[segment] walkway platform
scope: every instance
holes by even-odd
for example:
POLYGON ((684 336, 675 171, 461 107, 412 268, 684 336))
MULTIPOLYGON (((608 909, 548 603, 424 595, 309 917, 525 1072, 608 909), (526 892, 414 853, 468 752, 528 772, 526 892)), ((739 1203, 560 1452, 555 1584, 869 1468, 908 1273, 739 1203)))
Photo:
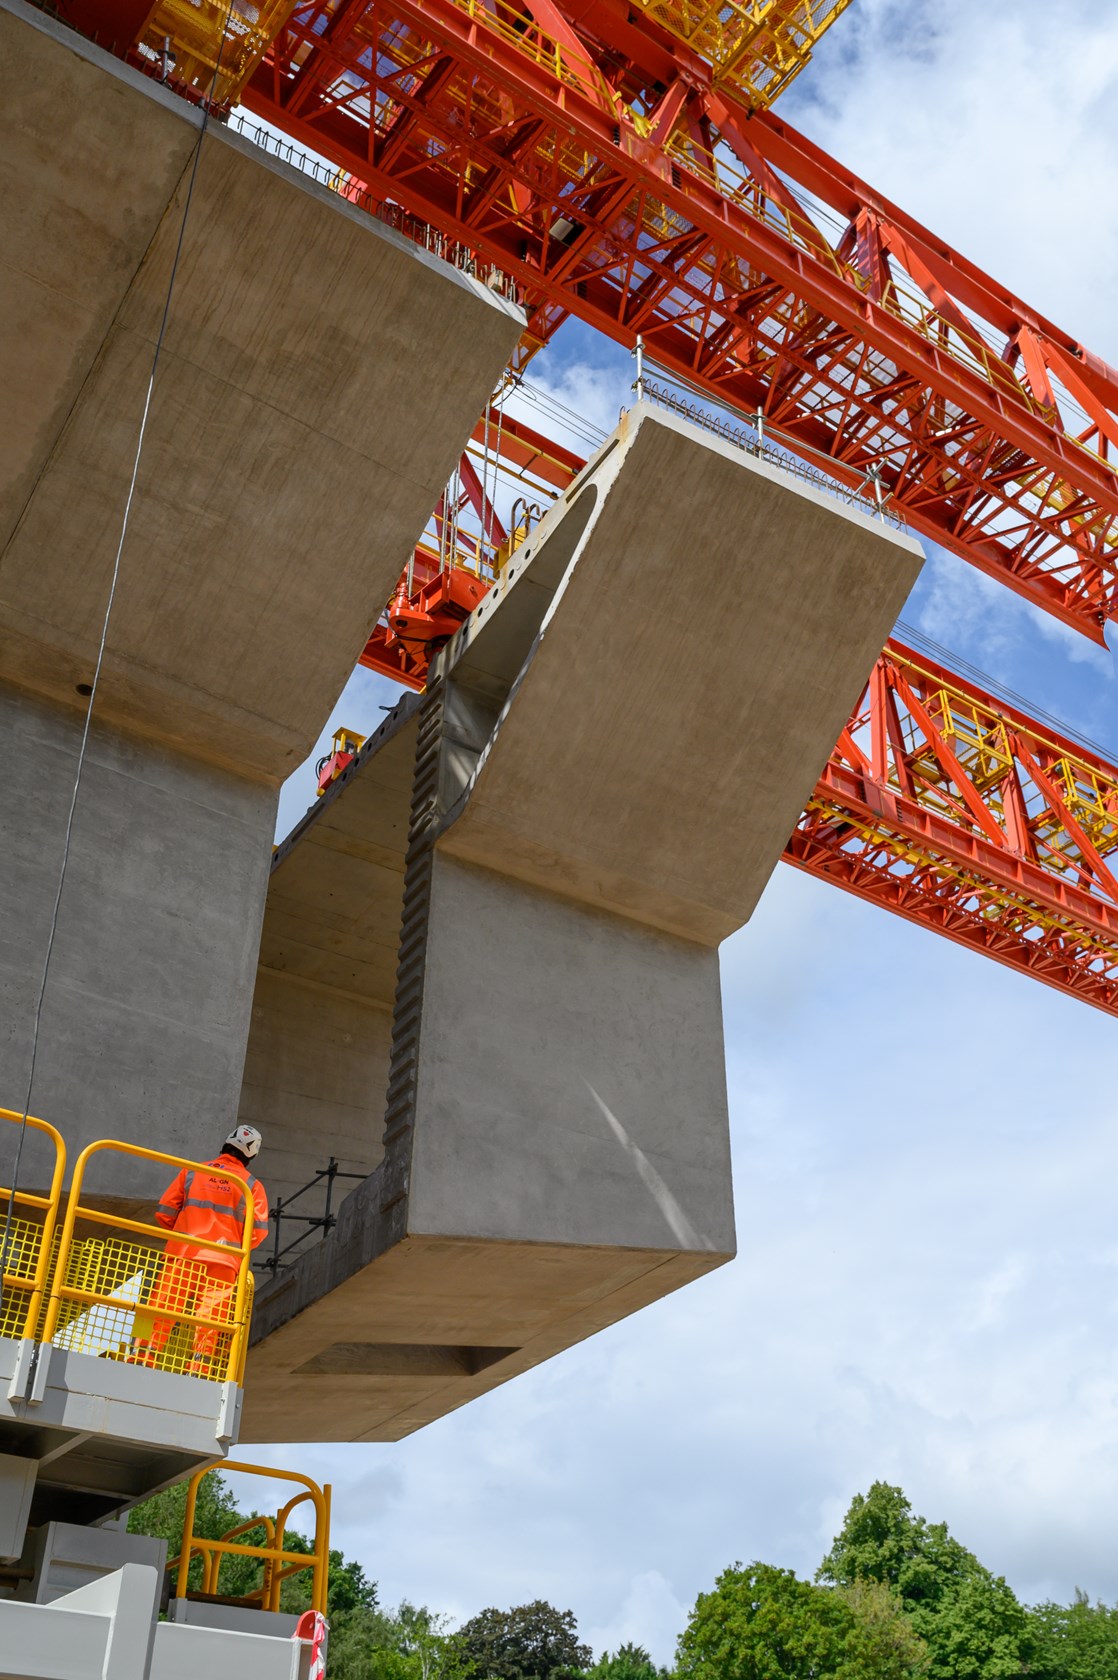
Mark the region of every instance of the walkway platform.
POLYGON ((33 1527, 54 1520, 94 1524, 228 1453, 237 1436, 242 1395, 235 1382, 217 1383, 121 1363, 56 1346, 0 1339, 0 1497, 14 1497, 17 1464, 31 1464, 28 1520, 33 1527))

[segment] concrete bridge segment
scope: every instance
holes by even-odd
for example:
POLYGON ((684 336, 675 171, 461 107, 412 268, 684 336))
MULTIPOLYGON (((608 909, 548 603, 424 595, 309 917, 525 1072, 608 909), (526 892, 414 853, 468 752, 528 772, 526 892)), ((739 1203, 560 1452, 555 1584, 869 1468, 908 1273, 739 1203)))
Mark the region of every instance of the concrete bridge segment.
MULTIPOLYGON (((107 1134, 205 1155, 236 1116, 278 784, 310 749, 519 335, 521 312, 299 173, 213 122, 202 148, 116 599, 47 1000, 33 1104, 78 1145, 107 1134)), ((31 1023, 78 744, 154 346, 182 217, 201 114, 21 0, 0 0, 0 534, 0 760, 10 797, 0 818, 0 1105, 23 1105, 31 1023)), ((127 1200, 148 1198, 145 1179, 114 1187, 127 1200)))
MULTIPOLYGON (((344 1132, 318 1132, 301 1158, 312 1171, 334 1152, 370 1171, 342 1208, 337 1230, 258 1296, 244 1423, 246 1439, 396 1439, 725 1261, 735 1251, 717 945, 750 915, 919 567, 917 544, 683 422, 639 406, 575 482, 436 664, 421 707, 409 701, 277 859, 267 912, 248 1066, 265 1067, 284 1024, 274 1005, 280 967, 318 985, 331 1044, 340 1041, 355 977, 384 972, 383 931, 397 905, 402 912, 383 1138, 372 1128, 363 1149, 339 1090, 361 1061, 370 1118, 382 1108, 383 1017, 343 1059, 343 1074, 303 1036, 300 1069, 318 1117, 344 1107, 344 1132), (401 754, 415 740, 406 854, 401 754), (375 845, 391 847, 361 857, 356 834, 375 811, 375 845)), ((290 1140, 300 1102, 251 1087, 251 1112, 283 1111, 290 1140)))

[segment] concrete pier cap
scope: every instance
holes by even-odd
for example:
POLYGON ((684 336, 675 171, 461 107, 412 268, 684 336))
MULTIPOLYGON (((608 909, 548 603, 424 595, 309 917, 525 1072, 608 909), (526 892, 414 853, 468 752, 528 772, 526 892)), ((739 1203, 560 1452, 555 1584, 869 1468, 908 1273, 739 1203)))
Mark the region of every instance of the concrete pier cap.
POLYGON ((331 1152, 368 1175, 342 1206, 336 1230, 260 1290, 243 1423, 247 1439, 395 1439, 730 1259, 735 1247, 717 945, 750 916, 920 566, 919 545, 882 523, 669 414, 638 405, 511 561, 504 576, 437 661, 421 704, 407 702, 281 852, 269 891, 243 1113, 282 1113, 288 1172, 309 1176, 331 1152), (314 989, 319 1018, 279 1069, 269 1055, 287 1020, 277 1000, 314 989), (375 969, 366 1033, 348 1047, 344 1100, 321 1046, 353 1033, 352 996, 375 969), (401 919, 391 1033, 386 1049, 383 930, 397 909, 401 919), (298 1121, 302 1091, 348 1128, 308 1138, 298 1121), (414 741, 414 768, 406 790, 398 767, 414 741), (375 814, 376 830, 363 850, 356 830, 375 814))
MULTIPOLYGON (((33 1016, 81 731, 159 327, 189 192, 190 202, 112 615, 45 1008, 32 1107, 61 1128, 73 1152, 94 1137, 117 1136, 191 1156, 210 1156, 236 1118, 278 786, 311 749, 524 326, 520 309, 213 120, 198 147, 202 113, 20 0, 0 0, 0 348, 6 376, 0 387, 0 767, 10 791, 0 822, 0 908, 8 933, 0 958, 0 1106, 23 1107, 33 1016)), ((135 1173, 121 1194, 144 1202, 160 1184, 135 1173)))

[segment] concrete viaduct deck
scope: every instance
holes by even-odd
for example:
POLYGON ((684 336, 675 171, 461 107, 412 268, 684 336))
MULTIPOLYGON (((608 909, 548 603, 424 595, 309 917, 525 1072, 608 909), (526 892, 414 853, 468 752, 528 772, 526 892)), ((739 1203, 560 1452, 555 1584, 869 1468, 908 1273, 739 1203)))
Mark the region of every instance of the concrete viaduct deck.
POLYGON ((366 1178, 343 1204, 337 1228, 258 1294, 244 1421, 245 1438, 395 1439, 724 1262, 735 1250, 717 945, 750 916, 919 566, 914 542, 683 422, 638 405, 511 562, 500 583, 437 660, 423 700, 407 698, 277 853, 266 910, 241 1115, 267 1123, 282 1188, 301 1185, 331 1154, 366 1178))
MULTIPOLYGON (((33 1016, 82 724, 151 364, 191 179, 194 187, 103 668, 43 1020, 34 1107, 63 1128, 72 1149, 106 1134, 205 1160, 240 1113, 267 1129, 266 1180, 282 1195, 334 1156, 362 1177, 329 1236, 259 1291, 244 1417, 245 1439, 395 1439, 724 1262, 735 1250, 717 946, 749 917, 919 567, 916 543, 685 423, 638 405, 510 562, 498 585, 439 657, 423 698, 406 700, 267 868, 279 783, 308 753, 524 326, 521 311, 213 122, 199 145, 199 113, 18 0, 0 0, 0 151, 6 230, 0 245, 0 344, 9 376, 0 390, 0 770, 13 790, 0 819, 0 1103, 22 1106, 33 1016)), ((129 1171, 90 1189, 126 1208, 150 1205, 165 1175, 129 1171)))

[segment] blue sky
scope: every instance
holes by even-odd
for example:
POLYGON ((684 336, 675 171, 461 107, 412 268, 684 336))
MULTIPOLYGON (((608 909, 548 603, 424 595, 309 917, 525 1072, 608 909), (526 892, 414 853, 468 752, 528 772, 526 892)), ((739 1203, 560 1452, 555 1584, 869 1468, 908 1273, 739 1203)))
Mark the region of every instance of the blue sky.
MULTIPOLYGON (((899 1483, 1028 1599, 1086 1591, 1118 1600, 1118 1253, 1113 1021, 780 865, 752 922, 722 949, 740 1255, 720 1272, 398 1445, 272 1449, 261 1457, 301 1466, 335 1482, 335 1539, 379 1580, 386 1602, 405 1596, 459 1616, 540 1596, 573 1610, 596 1649, 636 1637, 668 1661, 688 1607, 727 1562, 756 1557, 811 1572, 854 1493, 879 1476, 899 1483)), ((1049 5, 855 0, 781 107, 791 121, 1104 357, 1118 364, 1113 298, 1118 241, 1118 19, 1077 0, 1049 5)), ((1118 755, 1114 661, 949 556, 933 552, 904 615, 909 622, 1118 755)), ((625 354, 576 326, 534 364, 533 378, 608 428, 632 376, 625 354)), ((360 672, 335 713, 356 727, 372 727, 390 687, 360 672)), ((285 830, 309 798, 305 773, 284 796, 285 830)))

